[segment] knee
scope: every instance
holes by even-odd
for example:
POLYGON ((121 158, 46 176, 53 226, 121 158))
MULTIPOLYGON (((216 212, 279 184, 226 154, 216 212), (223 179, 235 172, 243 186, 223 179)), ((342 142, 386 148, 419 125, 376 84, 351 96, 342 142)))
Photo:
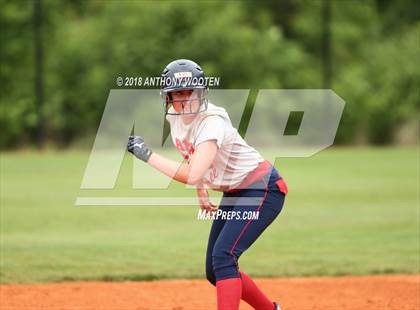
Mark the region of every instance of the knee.
POLYGON ((212 254, 212 265, 213 269, 212 270, 216 281, 222 279, 238 277, 239 274, 238 269, 237 258, 232 254, 229 251, 219 250, 216 247, 212 254))
POLYGON ((235 257, 229 254, 224 254, 226 255, 214 255, 212 258, 213 273, 217 273, 218 270, 226 268, 236 267, 237 265, 235 257))
POLYGON ((212 252, 212 260, 213 270, 221 265, 235 265, 236 261, 234 255, 230 253, 230 252, 227 248, 220 246, 215 246, 212 252))

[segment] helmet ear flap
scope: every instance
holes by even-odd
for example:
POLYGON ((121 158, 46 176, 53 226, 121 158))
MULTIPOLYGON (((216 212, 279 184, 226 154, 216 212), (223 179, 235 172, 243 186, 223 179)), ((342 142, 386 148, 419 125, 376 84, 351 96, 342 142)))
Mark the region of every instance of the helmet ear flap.
POLYGON ((164 103, 165 113, 166 114, 167 114, 172 104, 173 103, 171 94, 168 92, 169 93, 162 94, 162 98, 164 103), (164 95, 164 99, 163 97, 164 95))

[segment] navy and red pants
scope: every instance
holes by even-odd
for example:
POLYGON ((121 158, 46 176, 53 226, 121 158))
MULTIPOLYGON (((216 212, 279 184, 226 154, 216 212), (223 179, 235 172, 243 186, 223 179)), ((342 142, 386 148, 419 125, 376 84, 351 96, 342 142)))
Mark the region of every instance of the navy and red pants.
MULTIPOLYGON (((247 186, 239 190, 224 192, 222 200, 219 207, 222 211, 240 211, 242 215, 246 211, 259 211, 258 219, 239 219, 235 218, 229 219, 217 218, 213 220, 209 238, 206 256, 206 276, 209 282, 215 285, 217 281, 232 278, 239 278, 240 274, 238 265, 238 261, 240 257, 257 239, 281 212, 287 192, 287 186, 275 168, 270 164, 268 169, 264 170, 264 174, 247 186)), ((268 165, 265 161, 261 166, 268 165)), ((257 168, 260 173, 263 170, 257 168)))

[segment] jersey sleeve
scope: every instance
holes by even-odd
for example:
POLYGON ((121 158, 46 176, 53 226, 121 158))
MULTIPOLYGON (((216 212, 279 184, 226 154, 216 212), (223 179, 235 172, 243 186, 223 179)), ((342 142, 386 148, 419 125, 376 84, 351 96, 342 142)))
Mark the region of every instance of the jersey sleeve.
POLYGON ((209 116, 202 120, 201 124, 198 127, 196 139, 194 144, 196 146, 203 142, 210 140, 215 140, 219 149, 223 142, 225 135, 225 127, 226 125, 224 120, 222 117, 215 115, 209 116))

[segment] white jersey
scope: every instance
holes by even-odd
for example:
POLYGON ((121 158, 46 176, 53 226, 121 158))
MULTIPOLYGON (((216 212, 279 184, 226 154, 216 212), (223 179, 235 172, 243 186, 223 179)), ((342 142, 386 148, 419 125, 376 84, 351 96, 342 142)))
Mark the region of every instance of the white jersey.
MULTIPOLYGON (((208 107, 206 111, 199 113, 193 121, 189 124, 184 124, 180 116, 176 115, 167 115, 166 117, 170 124, 172 140, 174 144, 184 158, 188 161, 196 148, 200 143, 210 140, 215 140, 218 147, 218 152, 212 165, 205 174, 203 178, 203 183, 214 189, 227 188, 234 188, 240 185, 247 175, 257 167, 259 163, 264 161, 261 155, 253 148, 248 145, 233 126, 227 113, 223 108, 208 103, 208 107)), ((172 106, 168 112, 174 112, 172 106)))

